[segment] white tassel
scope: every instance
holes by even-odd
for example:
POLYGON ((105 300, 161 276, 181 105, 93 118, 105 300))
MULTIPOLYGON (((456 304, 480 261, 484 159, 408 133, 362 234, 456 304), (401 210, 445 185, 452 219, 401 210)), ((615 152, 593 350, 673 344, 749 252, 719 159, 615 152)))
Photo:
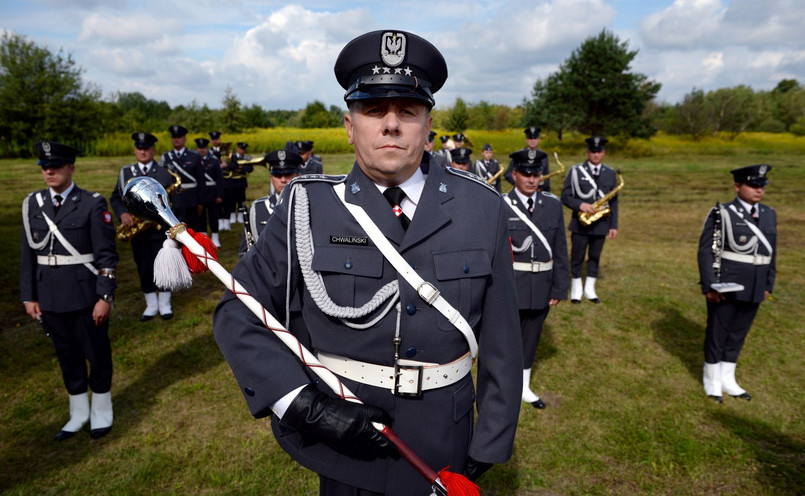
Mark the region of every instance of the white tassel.
POLYGON ((174 240, 168 237, 163 244, 154 261, 154 282, 158 288, 172 291, 177 289, 188 288, 192 285, 192 279, 190 271, 181 251, 181 246, 174 240))

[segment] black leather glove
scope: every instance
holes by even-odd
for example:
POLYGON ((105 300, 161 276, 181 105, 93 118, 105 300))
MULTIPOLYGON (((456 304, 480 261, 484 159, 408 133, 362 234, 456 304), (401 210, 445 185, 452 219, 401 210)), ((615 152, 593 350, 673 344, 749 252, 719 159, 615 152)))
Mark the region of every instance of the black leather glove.
POLYGON ((480 462, 469 456, 468 456, 466 460, 464 469, 462 474, 465 476, 471 481, 475 482, 480 476, 490 469, 493 465, 492 463, 480 462))
POLYGON ((280 421, 280 425, 292 428, 319 441, 329 445, 338 451, 354 457, 365 458, 395 454, 397 448, 373 426, 371 422, 378 422, 389 425, 391 420, 388 414, 380 408, 331 397, 318 390, 313 384, 304 387, 289 406, 280 421))

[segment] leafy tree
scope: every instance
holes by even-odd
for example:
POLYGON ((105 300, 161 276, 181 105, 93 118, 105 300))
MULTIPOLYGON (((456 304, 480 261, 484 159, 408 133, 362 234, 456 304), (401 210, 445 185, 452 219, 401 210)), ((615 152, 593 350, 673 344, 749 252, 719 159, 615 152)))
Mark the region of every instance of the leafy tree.
POLYGON ((221 117, 221 126, 223 131, 229 133, 237 133, 241 131, 243 127, 243 116, 241 110, 241 104, 231 87, 227 87, 222 101, 223 107, 221 117))
POLYGON ((712 130, 709 117, 709 112, 705 103, 705 94, 703 90, 694 88, 691 92, 685 95, 682 102, 676 105, 673 110, 670 119, 671 123, 669 131, 678 134, 689 134, 696 140, 700 139, 712 130))
POLYGON ((258 104, 253 104, 250 106, 245 108, 243 111, 244 124, 246 128, 265 128, 272 127, 268 114, 258 104))
POLYGON ((40 139, 51 139, 61 141, 82 148, 99 133, 103 131, 102 113, 98 111, 100 104, 100 90, 83 84, 81 78, 82 70, 76 66, 71 55, 61 52, 54 54, 44 47, 39 46, 22 36, 7 32, 0 39, 0 154, 7 156, 30 156, 34 142, 40 139))
POLYGON ((136 92, 127 93, 123 92, 117 92, 115 100, 120 112, 118 125, 113 128, 120 131, 135 132, 141 130, 151 132, 165 130, 170 124, 172 109, 166 101, 158 101, 146 98, 142 93, 136 92))
POLYGON ((559 132, 569 128, 589 134, 621 134, 631 136, 647 137, 655 132, 644 112, 647 103, 655 97, 661 87, 660 83, 648 80, 646 75, 631 72, 630 65, 638 52, 628 50, 628 42, 621 42, 618 37, 604 29, 599 35, 587 39, 560 66, 559 70, 544 81, 537 81, 533 93, 534 97, 526 114, 527 124, 542 124, 559 132))
POLYGON ((317 100, 307 104, 301 116, 301 128, 326 128, 337 127, 342 124, 343 115, 338 107, 332 105, 328 110, 322 102, 317 100))
POLYGON ((457 98, 454 106, 445 124, 450 131, 463 132, 468 129, 469 117, 467 106, 463 99, 457 98))
POLYGON ((755 106, 755 95, 752 89, 746 86, 741 85, 734 88, 723 88, 707 93, 705 100, 711 125, 714 132, 725 131, 736 134, 744 132, 757 115, 757 110, 755 106))

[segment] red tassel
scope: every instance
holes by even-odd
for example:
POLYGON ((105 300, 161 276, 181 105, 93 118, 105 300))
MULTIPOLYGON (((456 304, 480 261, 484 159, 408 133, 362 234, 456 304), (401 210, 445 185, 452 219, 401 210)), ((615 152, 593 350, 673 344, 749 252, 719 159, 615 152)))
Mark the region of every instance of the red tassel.
MULTIPOLYGON (((213 260, 217 260, 218 252, 216 247, 211 239, 204 233, 195 232, 191 229, 187 227, 187 232, 201 245, 213 260)), ((208 266, 204 263, 185 246, 183 244, 182 249, 182 253, 187 263, 189 269, 192 274, 196 274, 204 272, 208 270, 208 266)))
POLYGON ((438 472, 438 476, 447 491, 448 496, 480 496, 480 491, 478 486, 461 474, 449 472, 446 467, 438 472))

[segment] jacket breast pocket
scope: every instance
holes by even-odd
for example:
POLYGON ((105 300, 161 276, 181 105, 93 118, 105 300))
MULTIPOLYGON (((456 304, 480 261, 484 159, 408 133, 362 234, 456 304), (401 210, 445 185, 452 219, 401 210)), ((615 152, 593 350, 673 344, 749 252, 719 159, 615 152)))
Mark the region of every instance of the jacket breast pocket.
POLYGON ((383 255, 374 247, 329 245, 316 245, 311 268, 320 274, 329 297, 337 304, 343 306, 360 306, 370 299, 382 287, 383 265, 383 255))
MULTIPOLYGON (((442 295, 452 306, 458 310, 471 326, 479 321, 482 301, 488 279, 492 272, 491 262, 486 251, 481 249, 463 251, 434 253, 434 264, 437 286, 442 295)), ((450 331, 455 329, 454 325, 441 315, 438 320, 439 330, 450 331)))

